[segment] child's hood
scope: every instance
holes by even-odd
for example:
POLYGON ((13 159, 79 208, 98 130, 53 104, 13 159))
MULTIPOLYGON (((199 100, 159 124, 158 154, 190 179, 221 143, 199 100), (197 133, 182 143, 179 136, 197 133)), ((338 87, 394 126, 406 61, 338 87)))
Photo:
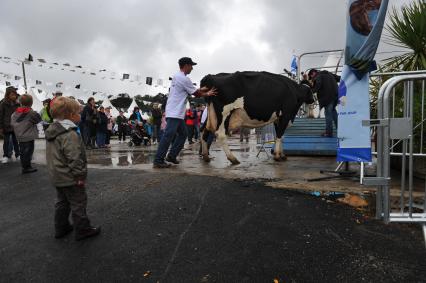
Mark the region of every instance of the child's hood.
POLYGON ((71 130, 73 130, 73 128, 69 128, 67 129, 58 122, 54 122, 49 126, 45 132, 45 136, 46 140, 51 141, 55 139, 60 135, 61 135, 71 130))

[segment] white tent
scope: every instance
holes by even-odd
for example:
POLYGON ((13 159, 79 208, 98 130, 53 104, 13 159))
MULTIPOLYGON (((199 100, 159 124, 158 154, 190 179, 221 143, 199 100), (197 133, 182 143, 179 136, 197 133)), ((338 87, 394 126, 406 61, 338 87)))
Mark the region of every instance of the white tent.
POLYGON ((138 106, 135 101, 134 99, 133 99, 131 104, 128 109, 124 114, 128 119, 133 112, 134 108, 134 107, 138 107, 138 106))
POLYGON ((110 114, 111 112, 112 117, 116 118, 117 117, 119 116, 119 111, 113 106, 108 98, 104 100, 103 99, 102 105, 104 108, 111 107, 110 114))
POLYGON ((43 108, 43 104, 41 100, 39 99, 37 95, 38 91, 36 89, 32 88, 30 88, 28 92, 32 97, 33 98, 33 102, 32 109, 37 112, 40 112, 42 109, 43 108))

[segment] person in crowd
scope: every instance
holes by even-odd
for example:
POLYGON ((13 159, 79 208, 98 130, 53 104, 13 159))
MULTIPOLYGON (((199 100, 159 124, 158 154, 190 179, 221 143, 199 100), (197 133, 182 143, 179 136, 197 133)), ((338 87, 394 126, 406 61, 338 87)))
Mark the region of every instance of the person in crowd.
POLYGON ((311 69, 308 73, 309 78, 313 81, 313 87, 312 89, 313 93, 317 93, 320 109, 324 108, 326 124, 325 132, 321 135, 327 137, 333 137, 333 122, 335 123, 336 129, 337 127, 338 120, 336 108, 338 100, 338 89, 337 82, 340 81, 340 77, 329 72, 324 70, 323 71, 319 71, 315 69, 311 69))
POLYGON ((105 110, 103 106, 100 106, 99 110, 97 114, 96 133, 96 143, 98 148, 105 148, 106 146, 106 140, 108 129, 108 118, 106 114, 105 115, 105 110))
POLYGON ((48 127, 53 121, 50 114, 50 105, 51 99, 45 99, 43 102, 43 107, 41 111, 40 110, 40 114, 42 121, 43 130, 45 131, 48 127))
POLYGON ((200 132, 201 124, 201 118, 203 111, 204 110, 203 105, 197 105, 196 110, 195 108, 196 118, 194 125, 194 136, 195 140, 199 140, 201 136, 201 130, 200 132))
POLYGON ((153 144, 157 144, 158 141, 159 143, 159 138, 161 126, 162 112, 157 102, 153 106, 152 114, 153 120, 153 134, 152 136, 153 144))
POLYGON ((140 108, 136 106, 135 106, 133 110, 133 112, 129 118, 129 121, 132 121, 136 123, 134 124, 138 124, 140 125, 144 124, 145 121, 143 120, 142 115, 140 112, 140 108))
POLYGON ((118 136, 119 142, 123 141, 123 143, 126 139, 127 129, 127 119, 124 115, 123 111, 119 111, 119 115, 116 119, 116 123, 118 127, 118 136))
POLYGON ((250 129, 245 127, 241 127, 240 130, 240 142, 243 142, 244 138, 246 139, 246 142, 249 142, 249 139, 250 129))
POLYGON ((165 111, 167 124, 159 145, 157 151, 153 165, 154 168, 167 168, 171 166, 166 161, 176 164, 179 164, 177 157, 184 145, 187 135, 186 127, 184 119, 185 117, 185 107, 188 95, 203 97, 216 95, 216 91, 214 88, 209 90, 209 89, 205 87, 197 89, 187 75, 191 73, 193 66, 197 64, 188 57, 182 57, 178 62, 180 70, 174 76, 172 80, 169 97, 168 98, 165 111), (173 139, 175 139, 168 154, 167 153, 173 139))
POLYGON ((188 136, 188 140, 189 144, 193 144, 194 130, 194 124, 196 119, 194 116, 193 108, 191 107, 187 109, 185 115, 185 121, 187 129, 188 136))
POLYGON ((6 88, 4 98, 0 104, 0 134, 2 134, 4 138, 3 147, 3 156, 2 163, 8 163, 12 156, 14 150, 16 159, 18 159, 20 155, 19 146, 14 132, 11 123, 11 117, 20 104, 17 102, 18 96, 16 87, 10 86, 6 88))
POLYGON ((22 169, 23 174, 36 172, 38 170, 32 167, 31 162, 34 151, 34 147, 35 139, 38 138, 38 133, 37 124, 42 121, 41 116, 31 108, 33 101, 32 96, 25 94, 20 97, 21 107, 18 107, 11 117, 11 123, 14 132, 19 143, 20 158, 22 169))
POLYGON ((63 238, 75 228, 75 240, 81 240, 98 235, 101 232, 100 227, 95 227, 91 226, 90 221, 86 213, 87 203, 87 197, 85 185, 87 176, 87 162, 84 144, 76 125, 80 120, 80 108, 78 103, 71 99, 64 97, 56 98, 56 102, 52 105, 51 112, 54 121, 46 131, 46 154, 47 168, 51 181, 56 188, 57 198, 55 206, 55 238, 63 238), (73 227, 69 222, 69 217, 71 211, 72 213, 73 227))
POLYGON ((105 141, 105 145, 106 147, 110 147, 110 139, 113 133, 113 118, 110 111, 111 111, 112 107, 110 106, 106 108, 105 107, 105 112, 104 112, 108 120, 107 127, 107 131, 105 141))
POLYGON ((85 105, 81 114, 81 122, 80 124, 83 140, 87 149, 91 149, 94 145, 94 142, 91 137, 92 137, 91 133, 93 132, 93 128, 95 128, 95 124, 93 123, 96 117, 95 116, 95 100, 92 96, 87 100, 87 104, 85 105))

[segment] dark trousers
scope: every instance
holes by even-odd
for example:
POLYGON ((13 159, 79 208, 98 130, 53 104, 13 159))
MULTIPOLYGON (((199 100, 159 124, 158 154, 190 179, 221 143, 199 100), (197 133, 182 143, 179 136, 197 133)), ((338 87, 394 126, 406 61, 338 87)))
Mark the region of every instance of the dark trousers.
POLYGON ((326 106, 325 107, 324 111, 326 124, 326 133, 330 135, 334 134, 333 133, 333 122, 335 123, 336 129, 337 127, 338 119, 338 115, 336 110, 337 102, 338 101, 334 101, 326 106))
POLYGON ((110 139, 112 134, 112 131, 111 130, 107 130, 106 134, 105 143, 107 145, 111 144, 110 143, 110 139))
POLYGON ((3 153, 4 151, 3 157, 6 157, 11 158, 14 150, 15 152, 15 157, 17 157, 20 155, 19 146, 18 142, 14 133, 15 132, 7 132, 9 133, 4 133, 4 138, 3 149, 3 153))
POLYGON ((87 203, 87 196, 85 187, 69 186, 71 187, 56 187, 57 194, 57 198, 55 206, 55 228, 57 232, 63 231, 70 225, 69 220, 69 215, 72 211, 72 218, 74 227, 77 233, 80 231, 90 227, 90 222, 86 213, 87 203))
POLYGON ((154 124, 153 126, 153 130, 152 141, 155 142, 155 141, 159 142, 160 140, 160 134, 161 124, 154 124))
POLYGON ((173 118, 167 118, 167 124, 163 134, 160 141, 155 158, 154 163, 163 163, 169 148, 172 143, 172 145, 169 154, 171 158, 176 158, 184 146, 187 135, 187 129, 185 123, 183 119, 173 118))
POLYGON ((193 139, 192 141, 194 134, 194 126, 192 125, 185 125, 187 126, 188 140, 191 143, 193 143, 193 139))
POLYGON ((124 142, 126 139, 126 127, 124 126, 119 126, 118 129, 118 137, 119 141, 123 140, 124 142))
POLYGON ((28 169, 32 167, 31 164, 32 157, 34 152, 34 140, 26 142, 19 142, 20 153, 20 157, 21 165, 23 169, 28 169))

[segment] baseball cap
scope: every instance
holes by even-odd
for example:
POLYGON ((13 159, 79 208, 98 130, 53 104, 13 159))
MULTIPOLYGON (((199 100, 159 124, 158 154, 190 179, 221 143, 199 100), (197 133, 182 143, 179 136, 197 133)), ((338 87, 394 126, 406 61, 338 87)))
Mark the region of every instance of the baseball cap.
POLYGON ((188 64, 191 65, 197 65, 197 63, 193 62, 191 58, 187 57, 183 57, 181 58, 180 58, 178 62, 180 67, 181 66, 188 64))
POLYGON ((13 86, 8 86, 6 89, 6 91, 15 91, 15 92, 19 89, 13 86))

